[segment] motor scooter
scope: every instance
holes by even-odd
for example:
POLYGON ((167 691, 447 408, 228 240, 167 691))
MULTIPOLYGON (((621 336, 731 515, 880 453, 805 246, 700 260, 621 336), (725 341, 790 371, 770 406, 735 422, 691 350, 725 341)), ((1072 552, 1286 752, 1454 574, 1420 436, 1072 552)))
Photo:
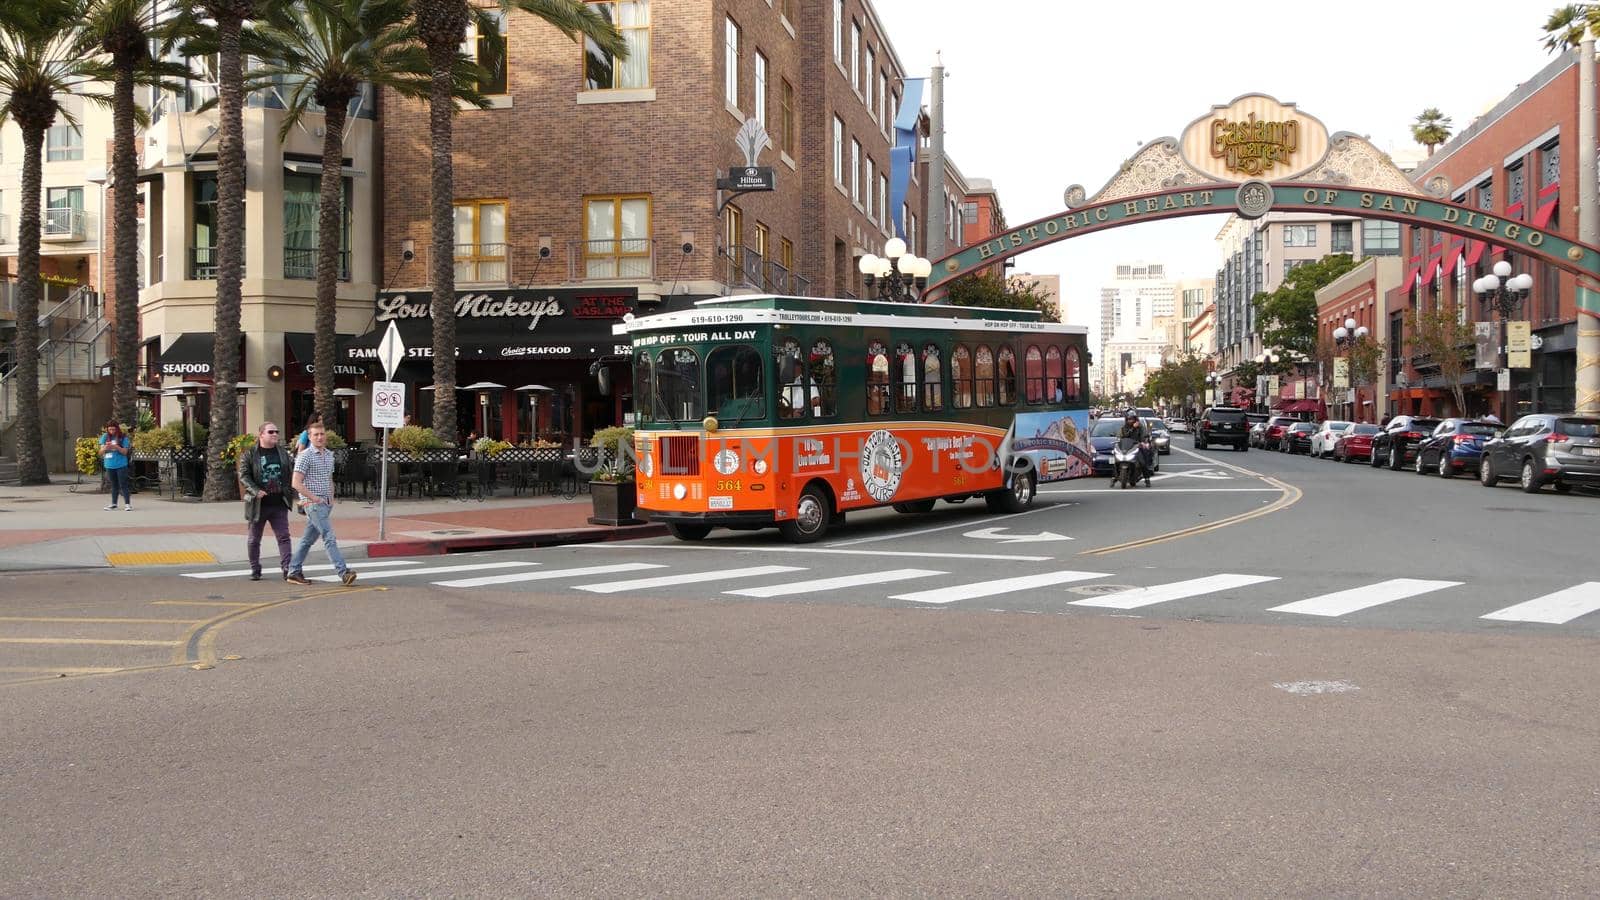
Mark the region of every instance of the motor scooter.
POLYGON ((1134 487, 1142 477, 1147 488, 1150 484, 1149 475, 1145 472, 1142 460, 1142 446, 1140 441, 1132 437, 1121 437, 1113 451, 1114 468, 1113 473, 1113 483, 1123 488, 1134 487))

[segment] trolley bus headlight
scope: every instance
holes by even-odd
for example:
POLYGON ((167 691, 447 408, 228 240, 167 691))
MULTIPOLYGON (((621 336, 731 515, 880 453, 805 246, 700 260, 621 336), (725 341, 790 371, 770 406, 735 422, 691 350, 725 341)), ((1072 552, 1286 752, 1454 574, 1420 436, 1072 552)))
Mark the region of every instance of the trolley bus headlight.
POLYGON ((739 469, 741 461, 739 454, 735 450, 725 449, 716 454, 713 461, 714 467, 719 474, 726 476, 730 476, 736 473, 739 469))
POLYGON ((753 462, 752 469, 756 475, 765 475, 768 471, 769 467, 767 461, 763 458, 758 457, 753 462))
POLYGON ((684 484, 680 483, 673 486, 673 493, 674 499, 681 501, 687 496, 687 488, 684 484))

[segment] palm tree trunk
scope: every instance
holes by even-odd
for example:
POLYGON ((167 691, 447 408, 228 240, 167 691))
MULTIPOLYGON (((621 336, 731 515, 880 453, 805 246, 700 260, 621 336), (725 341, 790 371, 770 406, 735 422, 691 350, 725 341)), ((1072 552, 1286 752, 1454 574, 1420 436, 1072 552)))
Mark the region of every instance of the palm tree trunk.
POLYGON ((329 431, 342 432, 344 423, 338 419, 334 400, 337 291, 339 272, 339 252, 342 233, 342 156, 343 134, 348 111, 349 98, 332 98, 328 104, 325 113, 318 219, 318 249, 315 315, 314 376, 315 409, 329 431))
MULTIPOLYGON (((118 57, 113 102, 114 126, 112 161, 115 278, 114 282, 113 383, 113 415, 131 433, 137 422, 136 372, 138 335, 137 234, 137 195, 134 135, 134 59, 118 57)), ((106 283, 103 271, 99 276, 102 286, 106 283)))
POLYGON ((19 216, 16 355, 17 413, 16 440, 19 476, 21 485, 48 484, 49 480, 42 440, 39 397, 38 315, 42 283, 40 279, 40 257, 42 150, 46 128, 42 127, 23 127, 24 149, 19 216))
POLYGON ((454 306, 453 117, 455 102, 453 94, 456 45, 428 47, 432 65, 430 102, 431 172, 431 264, 434 383, 433 428, 442 439, 452 444, 458 443, 456 420, 456 320, 454 306))
POLYGON ((223 458, 224 450, 239 428, 235 386, 239 372, 240 331, 244 221, 245 162, 242 144, 242 59, 240 47, 241 17, 226 14, 217 21, 219 48, 219 119, 217 215, 217 298, 214 333, 213 390, 208 444, 205 496, 208 500, 238 500, 238 489, 233 469, 223 458))

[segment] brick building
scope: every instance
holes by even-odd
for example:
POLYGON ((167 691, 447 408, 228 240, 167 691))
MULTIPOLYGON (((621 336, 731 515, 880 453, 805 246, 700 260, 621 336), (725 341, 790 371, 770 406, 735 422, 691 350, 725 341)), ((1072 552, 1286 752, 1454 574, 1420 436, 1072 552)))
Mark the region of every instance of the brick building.
MULTIPOLYGON (((1371 339, 1387 349, 1389 338, 1389 323, 1385 310, 1386 296, 1401 285, 1403 260, 1394 256, 1367 257, 1353 269, 1316 292, 1318 326, 1319 358, 1330 360, 1341 353, 1334 340, 1334 330, 1353 318, 1358 328, 1365 327, 1371 339)), ((1326 401, 1329 414, 1348 421, 1381 423, 1388 415, 1389 367, 1381 364, 1376 383, 1364 383, 1353 373, 1349 389, 1334 390, 1326 401)), ((1331 384, 1332 373, 1324 374, 1331 384)))
MULTIPOLYGON (((456 281, 461 339, 459 381, 549 386, 530 403, 509 389, 490 397, 489 433, 519 440, 536 434, 565 441, 629 419, 632 401, 621 361, 614 362, 615 396, 601 397, 589 369, 594 361, 617 356, 609 327, 622 312, 663 310, 706 296, 742 291, 860 296, 859 257, 881 253, 894 228, 890 200, 890 152, 907 73, 867 0, 638 0, 600 3, 632 48, 625 62, 573 43, 535 17, 513 11, 503 22, 505 66, 483 87, 493 108, 460 111, 455 123, 456 281), (774 191, 732 197, 720 211, 716 179, 745 162, 734 137, 749 118, 763 122, 773 144, 757 161, 775 171, 774 191), (540 316, 510 315, 530 301, 540 316)), ((429 146, 425 105, 386 94, 382 143, 384 202, 381 257, 392 282, 378 292, 376 325, 397 317, 410 347, 428 346, 429 146)), ((912 252, 924 255, 925 178, 914 172, 903 213, 912 252)), ((415 387, 431 379, 431 366, 421 357, 401 376, 415 387)), ((353 357, 372 353, 370 334, 346 351, 353 357)), ((412 399, 426 425, 431 411, 424 395, 412 399)), ((471 404, 463 404, 462 434, 473 429, 471 404)))

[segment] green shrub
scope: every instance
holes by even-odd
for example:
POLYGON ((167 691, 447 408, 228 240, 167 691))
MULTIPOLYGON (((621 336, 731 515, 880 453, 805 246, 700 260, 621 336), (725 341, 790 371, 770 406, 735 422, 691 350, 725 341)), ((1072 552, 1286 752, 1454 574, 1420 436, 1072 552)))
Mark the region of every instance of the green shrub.
POLYGON ((75 461, 78 471, 85 475, 93 475, 98 469, 100 456, 99 447, 99 438, 86 436, 77 439, 75 443, 75 461))
POLYGON ((231 439, 224 449, 222 455, 223 460, 231 465, 236 465, 241 456, 249 454, 256 444, 256 438, 254 434, 240 434, 231 439))
POLYGON ((133 437, 133 448, 136 453, 145 454, 154 454, 167 450, 174 450, 183 447, 183 439, 180 426, 176 428, 169 426, 136 433, 133 437))
POLYGON ((393 449, 414 454, 427 450, 443 448, 445 445, 431 429, 413 425, 399 428, 390 433, 389 446, 393 449))
POLYGON ((627 481, 633 478, 633 442, 634 428, 626 426, 614 426, 596 431, 589 444, 601 451, 601 468, 593 475, 593 480, 611 482, 627 481))
POLYGON ((133 429, 135 433, 147 431, 154 429, 156 425, 155 417, 152 411, 148 409, 142 409, 138 411, 137 420, 133 429))

